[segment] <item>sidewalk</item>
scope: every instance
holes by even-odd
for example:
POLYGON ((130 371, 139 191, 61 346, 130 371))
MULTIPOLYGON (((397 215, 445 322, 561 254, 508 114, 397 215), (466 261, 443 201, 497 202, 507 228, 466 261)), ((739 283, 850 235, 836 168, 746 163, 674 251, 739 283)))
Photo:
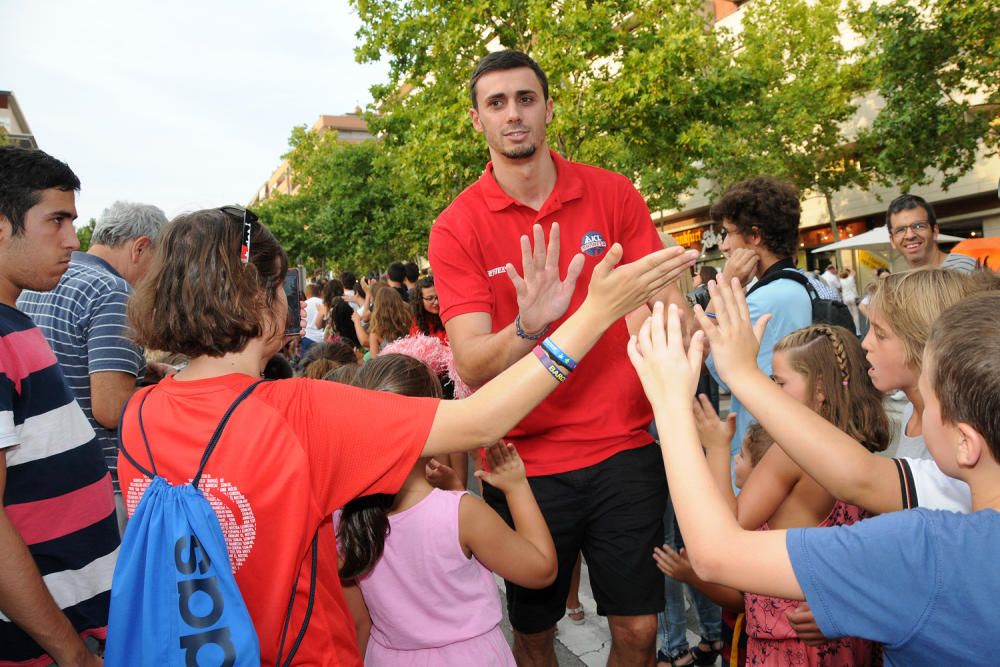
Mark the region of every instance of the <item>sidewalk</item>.
MULTIPOLYGON (((596 606, 590 585, 586 562, 582 564, 579 596, 586 613, 585 622, 581 625, 574 624, 564 617, 558 624, 555 646, 558 662, 561 667, 605 667, 610 649, 610 633, 606 619, 596 614, 596 606)), ((501 594, 504 616, 501 627, 509 642, 513 641, 506 613, 506 600, 503 580, 497 577, 498 586, 501 594)), ((695 646, 699 640, 699 636, 691 629, 697 629, 697 623, 689 608, 687 636, 689 644, 695 646)))

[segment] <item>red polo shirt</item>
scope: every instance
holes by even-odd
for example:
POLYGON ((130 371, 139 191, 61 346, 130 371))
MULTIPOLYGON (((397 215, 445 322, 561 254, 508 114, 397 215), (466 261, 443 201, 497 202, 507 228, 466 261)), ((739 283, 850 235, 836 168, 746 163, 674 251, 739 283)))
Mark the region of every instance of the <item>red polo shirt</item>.
MULTIPOLYGON (((560 270, 564 276, 573 255, 583 251, 586 261, 566 316, 575 311, 585 299, 593 269, 613 242, 621 243, 625 251, 622 263, 629 263, 663 247, 642 197, 623 175, 566 160, 552 152, 558 174, 555 187, 539 212, 511 198, 494 180, 492 163, 488 164, 481 178, 461 193, 439 217, 431 229, 429 253, 444 322, 456 316, 473 312, 490 314, 494 333, 512 323, 518 311, 515 291, 503 268, 509 262, 521 267, 520 236, 531 235, 533 223, 541 223, 547 239, 552 223, 559 222, 561 234, 560 270)), ((628 335, 623 319, 608 330, 566 381, 508 435, 524 459, 529 476, 547 475, 579 469, 598 463, 621 451, 645 445, 652 440, 646 431, 653 414, 626 354, 628 335)), ((552 324, 551 332, 565 317, 552 324)))

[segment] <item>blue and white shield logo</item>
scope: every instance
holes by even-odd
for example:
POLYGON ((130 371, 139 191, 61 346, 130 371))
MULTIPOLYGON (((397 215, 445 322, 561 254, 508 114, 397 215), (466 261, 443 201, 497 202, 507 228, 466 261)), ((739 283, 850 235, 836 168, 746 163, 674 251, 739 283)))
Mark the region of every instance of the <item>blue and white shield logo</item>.
POLYGON ((606 240, 603 235, 596 231, 588 231, 582 237, 580 246, 581 252, 594 257, 599 256, 604 253, 608 245, 606 240))

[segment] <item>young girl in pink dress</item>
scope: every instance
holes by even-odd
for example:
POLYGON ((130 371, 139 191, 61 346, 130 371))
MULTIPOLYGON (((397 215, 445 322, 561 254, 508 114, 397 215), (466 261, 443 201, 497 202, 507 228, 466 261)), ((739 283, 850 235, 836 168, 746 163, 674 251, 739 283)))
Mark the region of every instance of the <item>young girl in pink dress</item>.
MULTIPOLYGON (((502 615, 498 588, 493 572, 527 587, 545 587, 554 580, 557 564, 554 544, 526 479, 524 466, 514 447, 501 442, 485 450, 489 469, 475 474, 505 493, 516 525, 514 531, 481 500, 465 492, 440 490, 430 486, 425 477, 426 458, 418 460, 397 495, 361 498, 346 505, 338 523, 338 538, 342 554, 341 578, 355 580, 372 622, 364 653, 366 666, 420 667, 515 666, 513 656, 499 626, 502 615)), ((420 360, 397 354, 384 354, 362 366, 353 382, 356 386, 413 396, 440 396, 441 390, 437 376, 420 360)))
MULTIPOLYGON (((812 409, 872 451, 883 451, 889 442, 889 429, 880 394, 870 381, 863 352, 855 334, 837 326, 813 325, 789 334, 776 345, 772 365, 773 379, 784 391, 812 409)), ((742 527, 762 530, 851 524, 867 516, 859 507, 836 500, 778 447, 770 447, 746 479, 738 498, 732 494, 728 446, 732 433, 727 424, 719 421, 704 395, 696 402, 695 419, 717 484, 729 500, 742 527)), ((785 615, 800 608, 800 602, 746 593, 747 666, 870 666, 878 649, 869 642, 855 638, 838 638, 815 647, 800 641, 785 615)))

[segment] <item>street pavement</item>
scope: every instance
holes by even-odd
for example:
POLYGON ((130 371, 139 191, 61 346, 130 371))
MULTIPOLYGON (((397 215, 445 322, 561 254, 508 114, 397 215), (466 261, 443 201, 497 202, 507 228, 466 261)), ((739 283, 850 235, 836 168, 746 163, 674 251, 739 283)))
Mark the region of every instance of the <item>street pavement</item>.
MULTIPOLYGON (((598 616, 589 581, 588 569, 585 560, 582 565, 579 598, 585 610, 584 624, 577 625, 565 617, 558 622, 555 646, 559 667, 605 667, 610 649, 610 634, 606 618, 598 616)), ((509 642, 513 642, 506 611, 506 599, 504 593, 504 582, 498 576, 497 580, 503 604, 504 616, 501 627, 509 642)), ((700 639, 692 629, 697 629, 697 622, 692 610, 688 609, 687 637, 689 644, 694 647, 700 639)))

